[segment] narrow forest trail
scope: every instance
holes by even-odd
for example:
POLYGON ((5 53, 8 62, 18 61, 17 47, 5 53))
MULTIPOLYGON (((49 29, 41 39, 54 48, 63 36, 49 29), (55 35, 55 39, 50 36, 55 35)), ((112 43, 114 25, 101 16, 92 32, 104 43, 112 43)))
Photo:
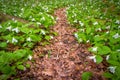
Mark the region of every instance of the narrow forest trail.
POLYGON ((77 42, 73 34, 76 30, 77 31, 75 28, 71 27, 70 26, 67 21, 66 13, 66 9, 63 8, 56 10, 55 13, 54 13, 57 18, 57 23, 52 27, 54 31, 58 33, 58 36, 56 36, 50 41, 51 43, 50 45, 42 46, 38 46, 34 49, 34 53, 33 58, 34 62, 29 61, 28 63, 32 64, 29 70, 25 72, 21 72, 19 76, 21 77, 21 80, 81 80, 81 74, 85 71, 89 71, 93 73, 93 75, 92 80, 106 80, 100 75, 107 69, 103 66, 105 66, 105 64, 101 63, 98 65, 97 65, 92 61, 88 59, 88 56, 92 55, 90 54, 92 53, 88 52, 87 47, 86 45, 77 43, 77 42), (41 55, 45 55, 46 56, 41 56, 41 55), (50 57, 49 55, 50 53, 50 57))

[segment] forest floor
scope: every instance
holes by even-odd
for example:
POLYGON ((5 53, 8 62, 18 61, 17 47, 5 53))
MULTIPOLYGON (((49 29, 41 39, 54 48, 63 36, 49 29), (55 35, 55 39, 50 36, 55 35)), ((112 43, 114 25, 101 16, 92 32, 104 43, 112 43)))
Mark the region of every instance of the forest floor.
POLYGON ((91 45, 80 44, 78 43, 73 34, 73 33, 77 31, 77 29, 72 27, 68 24, 66 13, 66 9, 64 8, 62 8, 55 11, 54 14, 57 18, 57 23, 52 27, 51 27, 53 31, 57 32, 59 34, 53 38, 50 42, 51 42, 51 44, 44 46, 36 46, 36 48, 32 51, 34 52, 33 57, 33 63, 32 61, 28 61, 29 64, 31 64, 31 66, 29 70, 23 71, 18 72, 18 75, 15 77, 20 77, 21 80, 81 80, 81 76, 83 72, 85 72, 89 71, 93 73, 91 80, 106 80, 106 79, 102 77, 102 73, 107 70, 105 62, 98 64, 95 63, 91 60, 88 57, 92 55, 87 48, 91 45))

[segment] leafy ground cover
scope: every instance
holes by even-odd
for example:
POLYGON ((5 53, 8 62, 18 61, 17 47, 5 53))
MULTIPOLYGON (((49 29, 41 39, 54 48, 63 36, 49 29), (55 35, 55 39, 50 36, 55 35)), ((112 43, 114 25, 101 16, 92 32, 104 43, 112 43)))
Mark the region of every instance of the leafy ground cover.
POLYGON ((109 64, 108 70, 109 68, 110 72, 109 74, 108 72, 104 73, 104 75, 109 78, 112 78, 112 80, 118 80, 120 79, 119 75, 120 69, 120 33, 120 15, 119 11, 120 9, 120 5, 119 7, 120 1, 118 0, 119 1, 111 0, 113 1, 108 1, 106 0, 105 2, 101 1, 93 0, 95 1, 88 0, 90 1, 80 1, 82 2, 76 5, 70 5, 67 9, 68 19, 70 23, 71 24, 78 28, 79 30, 74 34, 77 39, 79 43, 86 43, 84 44, 90 43, 91 45, 91 47, 89 47, 89 51, 90 51, 95 54, 94 55, 89 57, 91 59, 96 63, 98 64, 102 62, 105 57, 106 59, 106 60, 109 64))
MULTIPOLYGON (((4 22, 0 23, 0 79, 2 80, 11 79, 15 79, 13 75, 23 80, 28 79, 33 79, 37 80, 46 79, 51 80, 55 79, 62 80, 74 79, 78 80, 81 79, 86 80, 90 79, 94 80, 98 79, 103 80, 107 78, 112 80, 119 80, 120 68, 120 38, 120 0, 110 0, 112 1, 104 0, 99 1, 97 0, 68 0, 63 1, 61 0, 42 0, 44 1, 38 0, 9 0, 11 1, 5 0, 0 0, 0 13, 5 15, 9 15, 13 16, 12 20, 8 20, 4 22), (29 23, 23 23, 14 18, 14 16, 22 19, 27 21, 29 23), (69 26, 76 27, 75 30, 69 26), (55 10, 63 7, 63 9, 55 10), (78 42, 75 41, 75 36, 78 42), (55 34, 57 37, 54 38, 55 34), (32 52, 33 48, 35 50, 32 52), (90 61, 93 60, 93 62, 90 61), (68 18, 68 23, 67 21, 68 18), (58 32, 58 37, 57 35, 58 32)), ((3 18, 6 16, 2 16, 3 18)))
POLYGON ((5 14, 1 16, 0 22, 2 19, 6 18, 7 15, 13 16, 13 18, 11 17, 12 20, 9 20, 1 23, 0 26, 0 65, 0 79, 4 79, 3 80, 7 79, 11 76, 16 74, 17 72, 17 70, 25 70, 30 67, 30 64, 25 64, 26 61, 32 59, 32 54, 33 54, 32 50, 34 47, 38 42, 43 42, 39 44, 42 44, 44 47, 44 45, 49 44, 49 40, 53 38, 54 35, 56 35, 56 33, 50 31, 50 25, 51 27, 54 23, 55 25, 55 19, 52 15, 54 11, 54 9, 64 6, 74 1, 72 0, 63 2, 54 0, 50 1, 44 0, 45 1, 37 0, 38 1, 30 0, 10 0, 12 1, 5 0, 1 0, 0 3, 0 14, 5 14), (24 21, 17 20, 14 16, 18 18, 22 18, 20 19, 24 21), (23 23, 26 19, 27 23, 23 23))

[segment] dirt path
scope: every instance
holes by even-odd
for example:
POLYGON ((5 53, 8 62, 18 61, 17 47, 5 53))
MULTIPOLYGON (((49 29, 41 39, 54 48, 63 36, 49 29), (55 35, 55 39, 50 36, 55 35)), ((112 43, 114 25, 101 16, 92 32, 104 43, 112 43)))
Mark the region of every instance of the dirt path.
POLYGON ((87 46, 86 46, 82 44, 78 44, 73 34, 76 31, 78 31, 74 28, 70 27, 70 25, 68 25, 66 16, 65 11, 67 9, 59 9, 55 11, 55 16, 57 16, 57 22, 55 26, 53 26, 53 30, 56 32, 58 32, 58 36, 54 37, 52 41, 51 39, 51 44, 44 47, 40 46, 37 46, 34 51, 34 57, 33 55, 34 62, 28 62, 31 64, 31 68, 26 73, 22 72, 20 74, 21 80, 81 80, 81 75, 84 71, 88 71, 93 72, 93 75, 92 80, 105 80, 101 75, 106 68, 104 68, 105 64, 101 63, 102 64, 97 65, 92 61, 87 58, 87 57, 91 55, 87 50, 87 46), (46 56, 41 56, 44 55, 46 56), (49 55, 50 53, 50 57, 49 55))

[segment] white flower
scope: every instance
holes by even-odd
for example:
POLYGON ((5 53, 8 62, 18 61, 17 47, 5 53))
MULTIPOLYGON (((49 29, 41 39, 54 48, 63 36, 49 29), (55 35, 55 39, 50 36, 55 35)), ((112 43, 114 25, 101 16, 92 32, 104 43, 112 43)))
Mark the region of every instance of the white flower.
POLYGON ((108 34, 110 32, 108 31, 105 33, 108 34))
POLYGON ((28 59, 31 60, 32 60, 32 56, 30 55, 28 55, 28 59))
POLYGON ((110 26, 107 26, 106 29, 110 29, 110 26))
POLYGON ((111 73, 115 73, 115 71, 116 67, 111 66, 107 68, 109 69, 111 73))
POLYGON ((41 20, 44 21, 45 21, 45 17, 42 17, 41 20))
POLYGON ((12 43, 17 43, 19 41, 13 37, 12 39, 12 43))
POLYGON ((80 38, 78 38, 78 41, 80 42, 84 41, 80 38))
POLYGON ((77 23, 77 20, 72 21, 75 23, 77 23))
POLYGON ((113 38, 117 39, 118 38, 120 37, 120 36, 117 32, 114 36, 113 34, 113 38))
POLYGON ((80 31, 85 32, 85 29, 80 29, 80 31))
POLYGON ((7 43, 9 43, 9 40, 7 40, 7 43))
POLYGON ((29 37, 28 36, 27 41, 31 42, 31 38, 29 37))
POLYGON ((98 47, 94 47, 93 46, 92 51, 96 52, 98 47))
POLYGON ((77 16, 74 12, 74 16, 76 17, 77 16))
POLYGON ((1 24, 0 27, 1 28, 2 28, 1 24))
POLYGON ((110 56, 111 55, 107 55, 106 58, 106 60, 108 60, 110 56))
POLYGON ((117 24, 120 24, 120 21, 118 20, 117 19, 115 23, 117 24))
POLYGON ((51 36, 49 37, 52 39, 55 37, 51 36))
POLYGON ((45 35, 45 31, 43 30, 41 30, 41 32, 44 36, 45 35))
POLYGON ((94 60, 92 61, 96 62, 96 55, 92 56, 90 56, 87 58, 94 60))
POLYGON ((93 25, 98 25, 98 22, 94 22, 93 25))
POLYGON ((118 49, 117 52, 120 52, 120 49, 118 49))
POLYGON ((41 23, 39 22, 37 22, 37 25, 41 25, 41 23))
POLYGON ((84 22, 83 24, 80 20, 79 23, 81 26, 84 26, 84 22))
POLYGON ((118 26, 118 29, 120 29, 120 26, 118 26))
POLYGON ((10 30, 13 28, 10 26, 5 29, 10 30))
POLYGON ((24 8, 21 8, 21 11, 24 11, 24 8))
POLYGON ((84 23, 80 23, 81 26, 84 26, 84 23))
POLYGON ((32 21, 35 21, 34 17, 33 19, 32 17, 32 21))
POLYGON ((91 41, 89 40, 85 41, 88 43, 91 41))
POLYGON ((78 34, 76 33, 73 35, 77 38, 78 38, 78 34))
POLYGON ((19 29, 18 28, 15 28, 11 30, 14 31, 17 33, 19 33, 19 29))
POLYGON ((32 18, 32 16, 29 16, 29 18, 32 18))
POLYGON ((102 31, 101 28, 97 28, 96 31, 102 31))

